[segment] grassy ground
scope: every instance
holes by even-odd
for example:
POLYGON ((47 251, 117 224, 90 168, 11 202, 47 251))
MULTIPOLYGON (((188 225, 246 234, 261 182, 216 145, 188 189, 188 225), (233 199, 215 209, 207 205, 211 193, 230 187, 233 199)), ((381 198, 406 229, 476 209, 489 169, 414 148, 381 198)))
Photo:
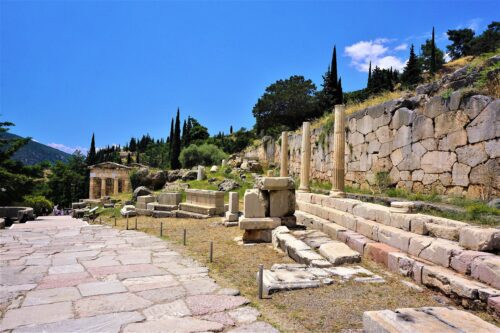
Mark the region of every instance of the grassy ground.
MULTIPOLYGON (((284 332, 337 332, 345 329, 362 327, 362 313, 369 310, 392 309, 403 307, 440 306, 434 297, 444 298, 438 294, 428 290, 421 293, 411 290, 400 282, 403 278, 386 272, 379 266, 369 261, 363 261, 362 266, 382 276, 388 281, 384 284, 338 283, 325 287, 277 293, 268 299, 258 300, 257 295, 256 273, 260 264, 264 264, 265 268, 269 268, 276 263, 292 263, 292 260, 282 253, 275 250, 268 244, 245 246, 237 245, 233 238, 243 235, 237 227, 230 228, 222 227, 219 217, 206 220, 178 219, 157 219, 141 216, 138 220, 138 230, 159 236, 160 223, 162 220, 164 239, 169 240, 175 249, 198 260, 210 268, 210 274, 221 286, 239 289, 263 315, 263 319, 284 332), (214 241, 214 263, 208 263, 209 245, 210 241, 214 241), (183 229, 187 229, 187 246, 182 246, 183 229)), ((125 229, 126 219, 117 218, 117 228, 125 229)), ((476 314, 489 321, 495 320, 483 311, 476 314)), ((129 226, 133 229, 135 225, 135 218, 129 218, 129 226)), ((106 209, 103 216, 110 216, 114 210, 106 209)), ((113 225, 113 219, 105 218, 103 222, 113 225)))

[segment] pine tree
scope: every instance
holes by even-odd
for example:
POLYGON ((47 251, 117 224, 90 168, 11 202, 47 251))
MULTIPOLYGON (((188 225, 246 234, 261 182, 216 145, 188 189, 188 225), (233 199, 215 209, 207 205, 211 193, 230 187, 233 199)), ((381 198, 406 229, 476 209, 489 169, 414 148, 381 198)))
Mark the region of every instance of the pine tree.
POLYGON ((95 141, 95 137, 94 132, 92 136, 90 148, 87 157, 87 165, 92 165, 96 164, 96 154, 95 141))
POLYGON ((422 81, 421 74, 421 68, 417 57, 414 51, 414 46, 412 43, 410 50, 410 55, 407 63, 402 74, 401 79, 404 86, 410 87, 415 85, 422 81))
POLYGON ((179 169, 180 167, 179 157, 181 149, 181 142, 180 115, 180 111, 178 108, 176 117, 174 133, 172 143, 171 165, 172 170, 173 169, 179 169))
POLYGON ((435 31, 433 26, 432 33, 432 37, 431 44, 432 42, 431 49, 430 70, 431 75, 432 74, 435 74, 437 68, 436 67, 436 54, 435 35, 435 31))

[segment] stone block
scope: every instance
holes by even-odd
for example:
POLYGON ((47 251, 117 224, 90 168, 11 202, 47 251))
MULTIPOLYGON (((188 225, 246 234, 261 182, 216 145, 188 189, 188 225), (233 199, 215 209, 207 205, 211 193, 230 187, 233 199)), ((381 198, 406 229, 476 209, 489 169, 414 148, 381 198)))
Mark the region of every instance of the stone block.
POLYGON ((500 257, 496 256, 486 256, 477 258, 472 262, 471 269, 471 276, 476 279, 489 285, 495 288, 500 289, 500 257))
POLYGON ((414 214, 416 215, 412 215, 410 222, 410 231, 417 234, 421 235, 425 235, 429 233, 425 225, 431 221, 431 217, 426 215, 420 214, 414 214))
POLYGON ((368 243, 365 247, 364 256, 378 263, 384 264, 387 268, 388 264, 388 257, 389 253, 394 252, 400 252, 399 250, 386 244, 380 243, 368 243))
POLYGON ((313 193, 301 192, 296 192, 296 199, 297 201, 301 201, 307 203, 311 203, 313 193))
POLYGON ((271 243, 272 239, 272 231, 273 230, 270 229, 266 230, 245 230, 245 231, 242 238, 244 243, 261 243, 259 242, 267 243, 271 243))
POLYGON ((225 221, 228 222, 238 222, 239 214, 237 213, 232 213, 228 211, 225 214, 225 221))
POLYGON ((343 198, 329 198, 324 201, 324 205, 325 205, 330 208, 336 209, 345 212, 352 213, 355 206, 361 203, 361 201, 353 199, 343 198))
POLYGON ((246 190, 244 197, 244 213, 245 217, 250 218, 261 218, 265 217, 267 212, 269 208, 269 199, 265 197, 265 193, 255 189, 246 190))
POLYGON ((454 132, 448 134, 440 140, 439 141, 438 149, 442 151, 455 151, 456 148, 459 147, 463 146, 467 144, 467 133, 465 130, 461 129, 454 132))
POLYGON ((493 228, 482 228, 470 226, 471 227, 464 227, 460 229, 459 238, 459 244, 467 249, 479 251, 495 251, 500 250, 500 230, 493 228))
POLYGON ((241 216, 239 220, 239 225, 240 229, 247 230, 254 230, 273 229, 281 225, 281 219, 275 217, 253 218, 249 218, 245 216, 241 216))
POLYGON ((280 226, 272 230, 272 243, 275 248, 280 248, 280 242, 279 235, 284 234, 289 234, 290 232, 290 230, 285 226, 280 226))
POLYGON ((410 227, 411 219, 413 216, 412 214, 398 213, 391 213, 391 220, 390 226, 407 231, 410 231, 410 227))
POLYGON ((157 200, 159 204, 168 205, 177 205, 181 202, 182 194, 180 193, 173 193, 175 192, 169 193, 164 192, 159 194, 158 195, 157 200))
POLYGON ((485 150, 489 157, 490 158, 495 158, 500 157, 500 139, 495 139, 497 140, 492 140, 485 142, 485 150))
POLYGON ((472 263, 475 259, 486 256, 491 256, 492 254, 476 251, 464 251, 456 256, 452 256, 450 263, 450 267, 456 271, 464 275, 471 275, 471 269, 472 263))
POLYGON ((410 243, 410 239, 414 236, 410 233, 393 227, 385 226, 381 226, 378 229, 378 235, 376 240, 378 241, 396 248, 404 252, 408 252, 408 248, 410 243))
POLYGON ((418 257, 422 251, 423 250, 429 246, 433 242, 433 238, 424 236, 417 236, 411 238, 408 250, 408 253, 413 256, 418 257))
POLYGON ((423 140, 430 138, 434 138, 434 130, 433 123, 432 119, 427 117, 423 115, 418 115, 415 119, 412 125, 411 136, 411 142, 415 142, 423 140))
POLYGON ((346 243, 349 247, 362 255, 363 255, 364 251, 364 247, 369 243, 373 243, 374 241, 364 236, 360 235, 352 235, 347 238, 347 243, 346 243))
POLYGON ((441 138, 450 133, 461 130, 467 124, 469 120, 467 115, 462 111, 454 111, 450 112, 447 112, 437 116, 434 120, 435 124, 435 138, 441 138))
POLYGON ((257 180, 255 185, 257 189, 269 191, 272 190, 293 190, 295 187, 294 183, 293 178, 289 177, 262 177, 257 180))
POLYGON ((497 297, 492 297, 488 298, 487 303, 489 308, 490 307, 499 317, 500 315, 500 296, 495 296, 497 297))
POLYGON ((350 248, 345 244, 341 242, 332 241, 331 243, 326 243, 320 246, 319 253, 334 265, 339 265, 347 263, 353 263, 360 262, 361 260, 360 254, 350 248))
POLYGON ((426 227, 429 235, 434 237, 439 238, 455 241, 458 241, 459 235, 459 228, 451 226, 446 226, 433 223, 426 223, 426 227))
POLYGON ((274 191, 269 191, 269 197, 270 217, 277 217, 290 216, 294 214, 295 210, 295 194, 294 190, 282 190, 276 191, 272 190, 274 191))
POLYGON ((450 263, 451 257, 458 255, 463 251, 463 248, 459 246, 454 242, 449 241, 440 239, 436 239, 427 247, 422 250, 418 256, 418 257, 429 261, 436 264, 440 265, 444 267, 449 267, 450 263))
POLYGON ((500 127, 498 123, 498 111, 500 108, 500 100, 497 99, 488 104, 488 105, 484 110, 480 112, 478 116, 466 127, 468 138, 469 143, 474 143, 496 138, 496 137, 500 136, 500 127))
POLYGON ((229 195, 229 210, 227 210, 231 213, 238 213, 239 211, 239 196, 238 192, 230 192, 229 195))
POLYGON ((415 112, 405 107, 399 109, 397 109, 394 114, 390 125, 391 129, 398 129, 403 125, 407 126, 411 125, 415 117, 415 112))
POLYGON ((323 226, 322 231, 326 234, 331 238, 335 240, 337 239, 337 236, 339 232, 342 232, 347 230, 346 228, 339 225, 335 223, 327 222, 329 223, 324 223, 323 226))
POLYGON ((360 234, 373 240, 378 241, 378 234, 379 224, 375 222, 367 220, 363 218, 357 217, 356 220, 356 229, 355 231, 360 234))
POLYGON ((155 201, 155 197, 151 195, 147 195, 145 196, 138 196, 137 198, 136 209, 147 209, 147 204, 155 201))
POLYGON ((440 173, 449 171, 457 160, 456 155, 454 152, 431 151, 424 154, 421 161, 421 168, 426 174, 433 173, 440 173))
POLYGON ((457 158, 460 163, 473 167, 478 165, 482 163, 488 159, 488 156, 484 148, 484 142, 474 144, 470 144, 466 146, 460 147, 456 149, 457 158))
POLYGON ((468 186, 469 184, 469 174, 471 170, 471 167, 465 164, 459 163, 458 162, 453 165, 452 174, 452 183, 453 185, 462 186, 468 186))

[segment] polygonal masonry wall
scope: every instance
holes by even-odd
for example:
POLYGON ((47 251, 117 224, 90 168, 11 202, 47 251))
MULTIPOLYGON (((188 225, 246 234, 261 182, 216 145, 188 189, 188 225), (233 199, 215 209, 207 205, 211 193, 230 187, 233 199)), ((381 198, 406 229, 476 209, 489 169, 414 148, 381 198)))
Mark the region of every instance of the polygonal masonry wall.
MULTIPOLYGON (((427 193, 436 192, 441 194, 462 195, 478 198, 490 191, 493 196, 500 194, 500 167, 499 163, 500 151, 500 100, 481 95, 465 96, 462 91, 457 91, 448 99, 438 96, 417 95, 413 97, 397 99, 362 110, 348 116, 346 121, 345 176, 346 185, 367 189, 376 184, 376 175, 380 172, 388 172, 391 184, 409 191, 427 193)), ((333 133, 328 133, 321 127, 313 129, 310 138, 312 148, 310 173, 311 179, 325 181, 332 180, 333 133)), ((289 156, 288 164, 290 176, 299 176, 301 168, 302 147, 302 134, 289 132, 288 138, 289 156)), ((246 156, 269 162, 279 162, 280 146, 270 138, 261 146, 246 150, 246 156)))

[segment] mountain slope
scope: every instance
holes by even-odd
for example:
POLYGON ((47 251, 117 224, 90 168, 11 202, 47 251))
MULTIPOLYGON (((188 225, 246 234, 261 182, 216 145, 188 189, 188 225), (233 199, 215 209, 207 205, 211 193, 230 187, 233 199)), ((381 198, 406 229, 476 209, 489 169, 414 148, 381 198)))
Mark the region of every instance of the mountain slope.
MULTIPOLYGON (((66 162, 71 155, 56 149, 40 143, 31 140, 30 142, 21 148, 13 155, 13 159, 16 160, 21 161, 23 164, 30 165, 36 164, 43 161, 47 161, 53 163, 57 161, 61 161, 66 162)), ((8 132, 6 133, 0 133, 0 138, 13 139, 20 138, 20 136, 8 132)))

